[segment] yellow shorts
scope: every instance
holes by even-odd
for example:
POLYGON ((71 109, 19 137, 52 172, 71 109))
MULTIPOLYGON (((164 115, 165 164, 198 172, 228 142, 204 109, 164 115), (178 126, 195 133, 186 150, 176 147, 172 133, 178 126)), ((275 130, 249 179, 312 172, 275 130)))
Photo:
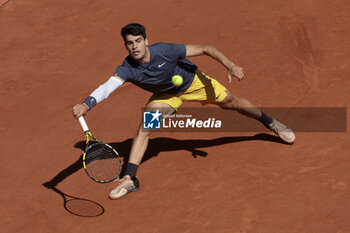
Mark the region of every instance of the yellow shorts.
POLYGON ((192 83, 188 89, 184 92, 180 94, 176 95, 169 94, 163 93, 159 94, 155 94, 150 98, 149 102, 162 102, 167 104, 177 111, 178 109, 184 101, 194 101, 201 102, 203 105, 209 103, 214 103, 221 102, 227 95, 226 91, 227 89, 221 84, 216 80, 204 74, 198 70, 196 70, 194 79, 192 83))

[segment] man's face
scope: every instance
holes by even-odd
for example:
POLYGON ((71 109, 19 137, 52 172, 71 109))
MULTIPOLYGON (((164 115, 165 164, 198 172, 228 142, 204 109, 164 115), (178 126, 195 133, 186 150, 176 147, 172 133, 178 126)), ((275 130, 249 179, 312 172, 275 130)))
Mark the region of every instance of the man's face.
POLYGON ((148 45, 148 41, 142 37, 142 35, 135 36, 131 35, 127 35, 125 38, 125 44, 126 48, 128 51, 130 56, 135 60, 139 62, 141 62, 146 59, 147 53, 146 46, 148 45))

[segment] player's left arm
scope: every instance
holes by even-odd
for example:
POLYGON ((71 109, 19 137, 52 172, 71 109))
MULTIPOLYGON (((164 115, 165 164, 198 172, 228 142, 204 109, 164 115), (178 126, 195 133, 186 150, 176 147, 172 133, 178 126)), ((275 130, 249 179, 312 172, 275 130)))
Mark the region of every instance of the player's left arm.
POLYGON ((205 55, 209 56, 221 63, 228 71, 228 78, 229 82, 231 82, 233 76, 237 78, 238 80, 242 80, 244 77, 243 69, 240 67, 236 65, 223 54, 223 53, 213 46, 209 45, 199 44, 197 45, 185 45, 186 49, 186 57, 205 55))
POLYGON ((84 102, 80 104, 77 104, 72 108, 73 116, 77 119, 84 115, 93 108, 96 104, 101 102, 105 99, 113 92, 122 85, 125 81, 116 74, 112 75, 110 79, 93 91, 88 98, 86 98, 84 102))

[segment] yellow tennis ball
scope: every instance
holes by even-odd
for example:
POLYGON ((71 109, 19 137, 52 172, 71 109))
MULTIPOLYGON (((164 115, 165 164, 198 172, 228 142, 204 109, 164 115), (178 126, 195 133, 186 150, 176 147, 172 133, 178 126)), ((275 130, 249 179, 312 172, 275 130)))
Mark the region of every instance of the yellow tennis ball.
POLYGON ((183 82, 183 78, 179 75, 174 75, 172 78, 172 83, 176 86, 180 86, 183 82))

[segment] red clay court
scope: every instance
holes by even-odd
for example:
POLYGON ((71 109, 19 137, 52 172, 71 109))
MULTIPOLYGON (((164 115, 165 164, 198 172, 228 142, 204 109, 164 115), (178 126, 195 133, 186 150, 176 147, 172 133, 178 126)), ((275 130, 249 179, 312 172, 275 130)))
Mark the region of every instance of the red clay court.
MULTIPOLYGON (((116 201, 108 200, 108 193, 117 183, 101 185, 89 180, 81 166, 83 135, 78 122, 73 119, 71 110, 74 104, 81 102, 99 85, 107 80, 127 54, 120 33, 121 27, 134 21, 146 25, 149 42, 200 43, 214 45, 245 70, 246 79, 241 82, 235 80, 229 85, 226 80, 226 70, 218 63, 207 57, 192 58, 202 71, 217 79, 236 95, 246 98, 259 107, 325 107, 337 107, 349 109, 350 97, 350 3, 345 0, 326 1, 308 0, 283 1, 273 0, 258 1, 228 0, 182 0, 76 1, 10 0, 0 8, 0 122, 2 167, 1 172, 1 232, 11 233, 90 232, 116 233, 162 232, 293 233, 350 233, 350 188, 349 127, 343 132, 296 132, 297 139, 294 145, 281 144, 271 132, 161 132, 152 134, 146 157, 138 172, 141 183, 141 190, 116 201), (65 210, 60 192, 98 202, 105 210, 101 216, 85 218, 73 215, 65 210)), ((124 155, 128 155, 133 137, 139 124, 141 110, 151 94, 129 83, 118 90, 85 117, 95 135, 112 145, 124 155)), ((200 107, 200 104, 186 103, 182 107, 200 107)))

